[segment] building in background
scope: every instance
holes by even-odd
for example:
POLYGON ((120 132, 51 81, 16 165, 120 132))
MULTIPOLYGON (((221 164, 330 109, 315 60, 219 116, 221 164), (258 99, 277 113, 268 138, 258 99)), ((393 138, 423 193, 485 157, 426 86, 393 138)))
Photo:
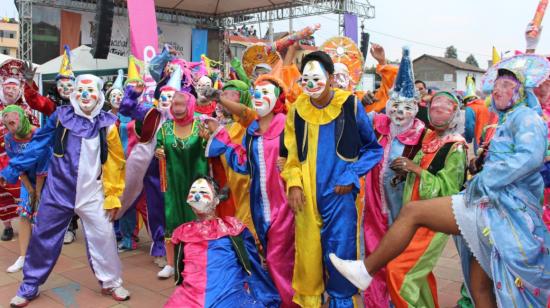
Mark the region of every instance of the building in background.
POLYGON ((466 88, 466 78, 469 74, 474 77, 476 81, 476 88, 480 90, 481 84, 481 79, 485 71, 485 70, 456 59, 435 56, 424 54, 413 61, 415 78, 424 81, 428 88, 433 88, 446 91, 464 91, 466 88))
POLYGON ((17 57, 18 48, 19 44, 19 25, 17 21, 13 18, 6 18, 8 17, 0 19, 0 54, 7 55, 13 57, 17 57))

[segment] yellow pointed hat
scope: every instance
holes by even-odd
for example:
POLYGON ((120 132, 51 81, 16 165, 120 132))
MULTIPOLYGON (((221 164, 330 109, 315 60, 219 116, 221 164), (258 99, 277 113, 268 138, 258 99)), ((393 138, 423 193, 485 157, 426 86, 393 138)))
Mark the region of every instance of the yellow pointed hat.
POLYGON ((139 82, 143 83, 141 76, 138 71, 135 60, 134 56, 130 55, 128 59, 128 70, 127 79, 125 83, 125 85, 129 83, 130 82, 139 82))
POLYGON ((72 68, 70 57, 70 51, 69 47, 65 44, 60 68, 57 77, 56 75, 56 79, 66 78, 73 79, 74 81, 75 77, 72 68))
POLYGON ((493 45, 492 54, 492 65, 494 65, 500 62, 501 60, 501 58, 495 47, 493 45))
POLYGON ((476 87, 474 78, 470 75, 469 74, 466 78, 466 94, 465 92, 464 100, 466 100, 470 98, 477 98, 476 91, 476 87))

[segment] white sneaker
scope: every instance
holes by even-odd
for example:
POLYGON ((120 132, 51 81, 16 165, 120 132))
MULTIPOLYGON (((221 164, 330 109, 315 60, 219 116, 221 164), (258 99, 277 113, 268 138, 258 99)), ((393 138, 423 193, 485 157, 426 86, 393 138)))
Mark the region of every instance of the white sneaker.
POLYGON ((10 303, 10 307, 14 308, 18 308, 27 306, 28 305, 30 301, 24 298, 17 295, 11 299, 10 303))
POLYGON ((19 256, 15 263, 8 267, 6 271, 9 273, 14 273, 20 271, 23 267, 25 260, 25 256, 19 256))
POLYGON ((371 282, 372 278, 368 272, 362 260, 343 260, 339 258, 333 253, 329 254, 330 259, 335 268, 348 280, 356 287, 363 291, 367 289, 371 282))
POLYGON ((67 231, 64 236, 64 244, 69 244, 73 242, 76 238, 76 234, 72 231, 67 231))
POLYGON ((164 268, 167 264, 167 262, 165 258, 163 257, 154 257, 154 261, 153 262, 160 268, 164 268))
POLYGON ((107 295, 111 295, 114 300, 119 301, 125 301, 130 299, 130 293, 128 290, 121 286, 113 288, 103 288, 102 290, 102 294, 107 295))
POLYGON ((157 277, 161 279, 166 279, 172 277, 175 273, 175 271, 173 267, 169 265, 166 265, 162 270, 158 272, 157 277))

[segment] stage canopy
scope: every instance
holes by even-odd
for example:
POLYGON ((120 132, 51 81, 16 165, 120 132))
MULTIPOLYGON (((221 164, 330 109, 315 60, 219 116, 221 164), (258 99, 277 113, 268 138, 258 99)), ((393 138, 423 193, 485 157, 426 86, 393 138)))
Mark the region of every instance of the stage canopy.
POLYGON ((274 0, 256 0, 252 1, 240 0, 161 0, 154 0, 157 8, 179 11, 198 13, 211 16, 223 17, 234 16, 240 14, 270 10, 278 8, 286 8, 304 5, 304 1, 274 0))
MULTIPOLYGON (((107 59, 103 60, 99 59, 94 59, 90 52, 91 48, 83 45, 71 51, 71 60, 73 71, 76 75, 85 74, 87 73, 102 76, 116 75, 119 68, 120 69, 127 70, 127 58, 125 57, 110 53, 107 59)), ((43 80, 51 80, 55 79, 60 67, 62 59, 62 55, 43 64, 38 68, 37 72, 41 74, 43 80)))

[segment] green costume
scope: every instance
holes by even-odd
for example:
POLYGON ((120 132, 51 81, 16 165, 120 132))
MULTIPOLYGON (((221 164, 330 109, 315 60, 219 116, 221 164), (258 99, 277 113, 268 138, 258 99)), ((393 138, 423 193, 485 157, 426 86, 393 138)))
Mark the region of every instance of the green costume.
POLYGON ((170 238, 174 229, 184 223, 194 220, 196 217, 190 206, 186 202, 189 190, 192 184, 194 179, 200 175, 206 175, 208 171, 208 164, 205 155, 205 142, 199 136, 199 124, 197 120, 194 121, 191 134, 184 138, 175 137, 174 130, 175 124, 173 120, 168 120, 162 126, 157 135, 157 148, 163 147, 166 159, 167 189, 164 195, 165 205, 165 237, 170 238))

